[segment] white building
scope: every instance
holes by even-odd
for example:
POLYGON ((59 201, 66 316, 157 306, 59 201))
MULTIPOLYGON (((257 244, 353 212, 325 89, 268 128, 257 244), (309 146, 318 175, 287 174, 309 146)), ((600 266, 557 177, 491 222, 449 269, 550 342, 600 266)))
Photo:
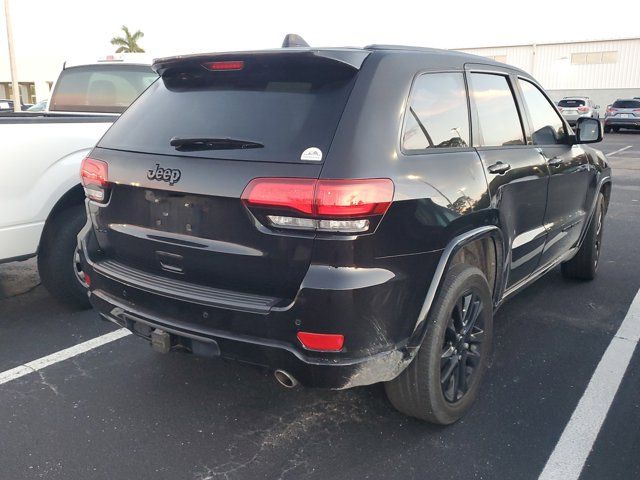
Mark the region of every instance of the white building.
MULTIPOLYGON (((34 103, 48 98, 51 87, 62 67, 63 61, 61 60, 48 58, 32 58, 28 56, 17 58, 17 63, 18 79, 22 103, 34 103)), ((6 46, 0 42, 0 99, 8 99, 12 90, 10 68, 8 55, 6 53, 6 46)))
POLYGON ((601 115, 605 114, 603 109, 618 98, 628 98, 640 95, 640 38, 558 43, 455 49, 460 51, 487 57, 512 65, 530 73, 547 91, 552 98, 557 101, 566 96, 587 96, 601 106, 601 115))

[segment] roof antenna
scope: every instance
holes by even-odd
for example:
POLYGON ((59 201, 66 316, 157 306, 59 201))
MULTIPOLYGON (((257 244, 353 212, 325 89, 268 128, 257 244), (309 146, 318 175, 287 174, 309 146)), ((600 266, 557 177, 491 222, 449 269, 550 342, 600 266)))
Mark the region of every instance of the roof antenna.
POLYGON ((300 35, 294 34, 287 34, 284 39, 282 44, 282 48, 308 47, 309 45, 300 35))

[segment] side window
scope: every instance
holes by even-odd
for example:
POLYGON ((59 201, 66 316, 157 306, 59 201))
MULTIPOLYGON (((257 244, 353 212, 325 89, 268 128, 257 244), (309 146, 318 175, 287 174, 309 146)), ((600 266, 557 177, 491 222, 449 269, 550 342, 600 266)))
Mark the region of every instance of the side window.
POLYGON ((473 73, 470 75, 472 96, 476 107, 478 119, 478 138, 479 146, 494 146, 525 145, 524 137, 521 123, 514 97, 506 76, 495 74, 473 73))
POLYGON ((519 83, 523 93, 523 96, 533 124, 533 129, 532 140, 534 145, 550 145, 566 143, 566 134, 562 120, 558 114, 547 99, 535 85, 528 81, 519 78, 519 83))
POLYGON ((462 73, 427 73, 418 77, 413 88, 408 110, 405 115, 405 123, 402 138, 402 149, 406 151, 418 151, 435 148, 448 148, 457 147, 461 148, 469 146, 469 120, 466 90, 462 73))

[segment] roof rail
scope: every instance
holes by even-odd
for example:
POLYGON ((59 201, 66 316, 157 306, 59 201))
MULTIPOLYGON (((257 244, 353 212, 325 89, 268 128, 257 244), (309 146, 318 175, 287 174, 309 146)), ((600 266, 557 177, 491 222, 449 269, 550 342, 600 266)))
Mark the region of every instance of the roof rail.
POLYGON ((294 34, 287 34, 284 39, 282 44, 282 48, 310 47, 309 45, 300 35, 294 34))

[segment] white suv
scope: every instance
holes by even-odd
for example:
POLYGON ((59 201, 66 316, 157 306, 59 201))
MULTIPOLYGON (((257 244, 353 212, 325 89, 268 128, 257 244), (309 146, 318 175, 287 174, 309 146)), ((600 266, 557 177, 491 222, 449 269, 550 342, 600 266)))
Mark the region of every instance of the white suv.
POLYGON ((565 97, 558 102, 558 109, 569 124, 574 126, 579 118, 582 117, 599 118, 599 106, 594 104, 589 97, 565 97))

